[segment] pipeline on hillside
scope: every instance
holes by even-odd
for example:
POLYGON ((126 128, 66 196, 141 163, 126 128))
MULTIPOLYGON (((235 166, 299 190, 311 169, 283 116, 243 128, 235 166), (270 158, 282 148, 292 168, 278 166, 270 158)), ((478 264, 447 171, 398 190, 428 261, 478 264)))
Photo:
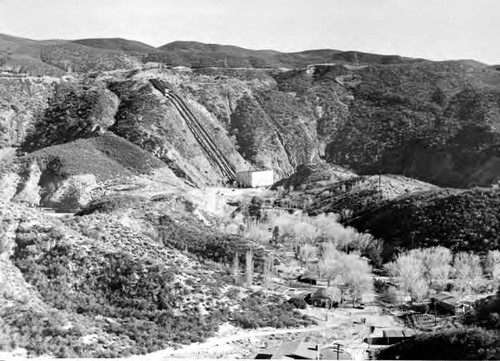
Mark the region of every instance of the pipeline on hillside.
POLYGON ((151 84, 167 98, 170 100, 181 116, 206 155, 211 162, 220 169, 223 175, 231 181, 236 181, 236 173, 234 168, 225 156, 224 154, 217 146, 202 124, 196 117, 181 97, 174 92, 165 88, 157 79, 150 79, 151 84))

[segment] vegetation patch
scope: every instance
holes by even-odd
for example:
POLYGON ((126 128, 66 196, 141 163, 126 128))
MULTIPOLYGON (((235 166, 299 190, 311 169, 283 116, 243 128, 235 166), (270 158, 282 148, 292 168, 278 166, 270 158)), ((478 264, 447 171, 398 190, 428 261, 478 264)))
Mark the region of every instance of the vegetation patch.
POLYGON ((195 224, 191 221, 186 219, 182 221, 176 220, 166 215, 159 217, 157 229, 161 240, 165 246, 187 251, 196 256, 203 259, 209 259, 213 261, 225 264, 231 264, 236 254, 243 260, 246 250, 253 250, 255 259, 258 265, 262 262, 265 251, 263 247, 252 243, 243 237, 236 235, 228 235, 201 228, 199 224, 195 224))
POLYGON ((43 172, 59 178, 65 178, 72 175, 87 174, 92 174, 96 176, 97 180, 101 181, 115 178, 132 176, 134 173, 124 167, 95 148, 86 140, 77 140, 77 141, 69 143, 48 147, 29 154, 26 159, 28 164, 31 160, 35 160, 43 172))
MULTIPOLYGON (((91 117, 99 103, 99 98, 103 97, 104 90, 97 87, 87 88, 75 83, 63 82, 55 86, 46 108, 35 124, 28 137, 26 138, 22 147, 26 151, 32 151, 54 145, 70 142, 80 138, 86 138, 92 135, 93 129, 96 122, 91 117)), ((101 113, 105 112, 101 109, 101 113)))
POLYGON ((141 197, 128 195, 112 195, 110 196, 105 196, 98 199, 92 201, 75 215, 82 216, 92 214, 97 212, 102 213, 110 213, 119 210, 124 210, 132 208, 142 203, 145 199, 141 197))
POLYGON ((500 338, 498 332, 488 331, 480 329, 462 329, 433 334, 421 334, 412 339, 381 350, 377 353, 376 358, 382 360, 393 360, 397 359, 416 360, 478 360, 497 359, 500 352, 500 338))
POLYGON ((140 256, 133 254, 129 248, 139 246, 121 241, 123 247, 118 249, 97 245, 109 241, 108 237, 119 239, 125 236, 102 231, 105 238, 74 241, 74 235, 69 239, 60 231, 52 227, 27 225, 18 229, 13 260, 27 282, 36 287, 45 303, 59 312, 68 316, 68 322, 72 325, 83 325, 65 328, 63 319, 58 320, 59 315, 37 315, 35 311, 5 318, 10 334, 20 333, 23 337, 18 340, 20 347, 27 347, 32 355, 47 354, 98 357, 115 357, 155 351, 170 346, 201 341, 213 335, 220 323, 227 321, 227 305, 215 301, 202 313, 195 305, 191 305, 184 300, 198 294, 210 300, 220 294, 221 281, 209 281, 214 277, 218 278, 217 270, 198 269, 205 275, 203 285, 194 281, 194 276, 189 270, 181 269, 174 256, 160 246, 152 247, 142 240, 140 256), (85 342, 86 336, 96 333, 96 340, 85 342), (104 350, 101 346, 103 342, 114 346, 104 350), (52 340, 50 346, 44 346, 50 336, 52 340))
POLYGON ((42 172, 49 173, 55 176, 64 178, 72 175, 87 174, 94 174, 99 181, 148 173, 158 168, 167 166, 160 160, 127 141, 111 134, 106 134, 95 138, 81 139, 68 143, 44 148, 29 154, 26 158, 27 163, 34 159, 38 164, 42 172))
POLYGON ((262 293, 254 293, 243 299, 239 306, 239 309, 232 314, 233 321, 236 325, 246 329, 250 329, 262 327, 285 328, 294 328, 302 326, 307 327, 317 323, 313 320, 297 311, 292 304, 286 302, 278 296, 267 296, 262 293))
POLYGON ((454 252, 462 251, 484 252, 499 248, 500 221, 498 217, 500 209, 500 193, 494 189, 472 189, 464 191, 434 191, 406 196, 382 203, 379 207, 367 211, 357 218, 348 223, 362 231, 368 231, 376 237, 384 239, 386 247, 385 258, 390 258, 397 250, 419 247, 443 246, 449 248, 454 252))

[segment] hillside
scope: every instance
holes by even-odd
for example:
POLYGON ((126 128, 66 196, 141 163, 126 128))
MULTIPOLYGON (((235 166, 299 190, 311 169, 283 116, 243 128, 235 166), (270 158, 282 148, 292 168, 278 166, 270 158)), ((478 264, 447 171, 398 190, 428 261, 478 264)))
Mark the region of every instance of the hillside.
POLYGON ((296 93, 299 101, 316 110, 318 138, 326 143, 325 155, 328 162, 348 167, 363 174, 391 173, 404 175, 443 186, 464 187, 475 185, 489 185, 496 181, 498 174, 497 157, 500 74, 480 64, 456 61, 452 62, 422 62, 384 66, 375 65, 355 68, 346 66, 319 66, 308 69, 280 74, 277 79, 279 90, 296 93))
POLYGON ((133 57, 125 54, 120 50, 99 49, 64 40, 55 40, 39 41, 16 37, 0 34, 0 68, 14 73, 27 73, 38 76, 45 75, 51 75, 58 76, 63 75, 68 72, 84 72, 104 70, 110 70, 134 67, 139 62, 133 57))
POLYGON ((322 49, 288 53, 271 50, 254 50, 228 45, 208 44, 190 41, 178 41, 166 44, 157 48, 137 41, 120 38, 95 38, 72 40, 54 40, 40 41, 0 34, 0 67, 15 72, 28 72, 33 75, 61 75, 67 72, 81 72, 114 70, 135 67, 143 62, 160 62, 170 66, 186 66, 196 68, 214 67, 231 68, 270 68, 274 69, 285 68, 289 69, 306 67, 311 64, 335 63, 344 64, 354 63, 359 64, 390 64, 419 61, 418 59, 412 59, 389 55, 381 55, 350 51, 342 51, 330 49, 322 49))
POLYGON ((162 61, 171 65, 177 65, 190 66, 194 68, 203 67, 229 67, 252 68, 302 68, 312 64, 334 63, 385 64, 390 64, 416 60, 397 56, 381 55, 350 51, 342 51, 330 49, 322 49, 288 53, 271 50, 252 50, 230 45, 208 44, 190 41, 177 41, 158 47, 165 54, 157 54, 151 55, 151 60, 162 61))
POLYGON ((92 38, 87 39, 81 39, 75 40, 72 42, 94 48, 128 52, 137 53, 142 53, 155 52, 156 50, 154 47, 141 42, 120 38, 109 38, 105 39, 101 38, 92 38))
POLYGON ((368 231, 376 237, 383 238, 389 248, 387 255, 399 249, 441 245, 456 251, 472 251, 482 253, 498 248, 498 231, 499 223, 498 216, 500 208, 500 194, 497 189, 484 189, 476 188, 468 190, 433 190, 411 194, 383 202, 366 210, 347 223, 361 230, 368 231))
POLYGON ((297 172, 275 184, 274 189, 283 188, 284 198, 280 200, 281 204, 302 209, 312 216, 335 213, 343 224, 354 227, 360 232, 366 232, 384 241, 382 256, 385 261, 390 261, 397 254, 407 249, 443 246, 455 252, 473 252, 483 255, 489 251, 497 249, 499 243, 498 230, 499 221, 498 217, 500 194, 497 188, 479 188, 463 189, 441 188, 434 185, 399 175, 382 175, 360 176, 336 166, 326 165, 299 166, 297 172))
MULTIPOLYGON (((201 67, 194 70, 159 69, 156 73, 140 72, 133 77, 143 79, 149 76, 163 79, 180 94, 203 108, 201 118, 210 120, 214 127, 230 133, 221 144, 227 152, 236 156, 234 161, 242 166, 236 152, 256 167, 273 168, 280 176, 289 176, 299 164, 317 163, 322 160, 351 169, 360 174, 396 173, 446 187, 488 186, 497 182, 500 171, 500 156, 497 145, 500 110, 500 73, 495 68, 470 60, 436 62, 398 57, 330 50, 315 50, 298 53, 283 53, 265 50, 257 51, 231 46, 190 42, 175 42, 156 49, 165 64, 201 67), (193 59, 204 62, 208 64, 193 64, 193 59), (331 65, 309 65, 318 62, 331 65), (295 68, 285 72, 279 68, 295 68), (264 61, 264 66, 254 62, 264 61)), ((104 77, 104 85, 94 80, 86 80, 91 86, 88 90, 78 85, 59 86, 46 113, 46 119, 53 119, 59 103, 74 102, 86 119, 72 135, 78 138, 98 124, 91 115, 107 107, 106 123, 111 123, 114 112, 125 110, 123 99, 119 99, 107 89, 112 81, 124 81, 125 70, 139 67, 142 61, 149 61, 147 51, 138 57, 130 55, 148 49, 141 44, 121 39, 91 39, 86 42, 98 47, 63 41, 39 41, 3 36, 2 41, 7 63, 19 55, 28 57, 60 71, 93 72, 94 79, 104 77), (121 69, 113 80, 105 71, 121 69), (116 110, 117 102, 122 102, 121 110, 116 110)), ((127 116, 116 124, 115 129, 118 134, 130 140, 132 135, 122 133, 127 116)), ((190 158, 196 158, 196 149, 191 147, 190 158)), ((192 182, 201 182, 193 175, 188 175, 192 182)), ((53 137, 58 137, 65 131, 62 127, 53 137)), ((180 138, 173 132, 170 142, 180 138)), ((73 119, 79 118, 70 112, 68 120, 73 119)), ((167 164, 171 157, 162 155, 167 164)), ((142 98, 148 92, 139 92, 142 98)), ((9 117, 18 116, 11 111, 9 117)))
MULTIPOLYGON (((0 248, 0 277, 2 288, 0 307, 0 349, 25 348, 30 356, 51 355, 58 357, 117 357, 143 353, 203 340, 214 333, 218 327, 236 312, 246 313, 236 300, 241 288, 233 286, 231 275, 223 268, 207 262, 216 255, 231 258, 238 244, 237 239, 231 239, 232 248, 220 246, 221 236, 206 228, 177 206, 175 214, 177 223, 182 219, 204 233, 197 232, 191 241, 193 246, 202 242, 215 253, 201 254, 180 252, 176 247, 181 248, 188 231, 184 227, 164 221, 165 213, 174 214, 172 200, 167 198, 146 204, 132 198, 123 208, 116 208, 114 212, 92 214, 62 219, 22 206, 1 202, 2 232, 8 228, 0 248), (146 235, 147 226, 156 230, 162 236, 146 235), (141 207, 148 207, 146 213, 141 207)), ((242 250, 251 245, 240 239, 242 250)), ((241 297, 246 298, 245 292, 241 289, 241 297)))
POLYGON ((427 183, 402 176, 392 175, 354 176, 345 179, 341 179, 319 188, 306 189, 305 194, 312 197, 312 201, 306 210, 312 214, 318 214, 331 212, 338 213, 347 212, 351 212, 354 219, 371 207, 378 206, 382 201, 395 199, 399 197, 425 191, 436 190, 439 188, 427 183))

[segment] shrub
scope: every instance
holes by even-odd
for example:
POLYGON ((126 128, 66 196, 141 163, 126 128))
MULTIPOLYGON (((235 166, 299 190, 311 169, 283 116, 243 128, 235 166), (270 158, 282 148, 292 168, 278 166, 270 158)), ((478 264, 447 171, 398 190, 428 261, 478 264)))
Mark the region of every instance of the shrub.
POLYGON ((307 304, 305 300, 301 298, 292 298, 286 301, 286 302, 290 304, 295 308, 301 309, 305 309, 307 308, 307 304))
POLYGON ((239 235, 229 235, 212 231, 197 224, 193 224, 192 221, 186 219, 181 223, 176 221, 168 216, 164 215, 159 218, 156 225, 160 239, 165 246, 187 251, 201 258, 226 264, 230 264, 233 260, 235 254, 239 254, 242 258, 247 249, 252 249, 254 252, 254 259, 257 267, 261 265, 265 251, 263 247, 253 244, 239 235))
POLYGON ((233 322, 238 326, 245 328, 271 327, 278 328, 282 328, 302 326, 308 326, 315 323, 315 322, 295 311, 293 305, 288 302, 284 302, 278 296, 270 296, 266 297, 261 293, 255 293, 250 295, 241 302, 240 309, 233 312, 233 322))
POLYGON ((376 355, 377 359, 385 360, 396 359, 419 360, 478 360, 497 359, 500 352, 500 338, 498 332, 487 331, 480 329, 461 329, 432 334, 421 334, 412 339, 381 350, 376 355))
POLYGON ((122 209, 127 209, 132 208, 136 206, 142 202, 144 198, 136 196, 128 195, 113 195, 111 196, 106 196, 102 198, 98 199, 92 201, 75 215, 82 216, 91 214, 96 213, 110 213, 117 210, 122 209))
POLYGON ((483 299, 476 301, 475 305, 473 310, 465 316, 464 320, 465 324, 470 325, 474 325, 482 327, 489 329, 496 330, 500 329, 500 289, 498 290, 495 296, 483 299))

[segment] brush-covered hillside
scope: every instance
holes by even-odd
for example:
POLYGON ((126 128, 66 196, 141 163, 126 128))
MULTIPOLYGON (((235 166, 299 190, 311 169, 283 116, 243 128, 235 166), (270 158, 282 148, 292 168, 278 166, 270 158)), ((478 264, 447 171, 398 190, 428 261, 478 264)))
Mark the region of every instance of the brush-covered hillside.
MULTIPOLYGON (((497 147, 498 135, 500 72, 493 66, 465 60, 437 62, 399 57, 331 50, 320 50, 297 53, 283 53, 267 50, 251 50, 231 46, 186 42, 174 42, 156 49, 140 43, 123 39, 85 39, 74 41, 36 41, 1 35, 2 69, 9 70, 16 61, 30 59, 40 64, 42 74, 46 67, 58 70, 57 74, 76 73, 80 74, 93 73, 92 81, 77 86, 73 93, 94 91, 95 84, 100 78, 107 77, 103 89, 122 97, 120 111, 124 110, 124 98, 129 105, 137 106, 124 86, 133 89, 134 97, 143 102, 147 94, 136 82, 145 75, 132 76, 126 86, 111 83, 125 81, 123 72, 112 75, 102 73, 110 70, 139 69, 144 62, 160 61, 165 73, 157 76, 191 102, 196 111, 201 104, 202 119, 210 119, 229 133, 234 149, 246 160, 258 167, 273 167, 280 176, 291 175, 298 165, 317 162, 322 159, 330 163, 350 168, 361 174, 393 173, 403 175, 438 185, 455 187, 488 186, 496 182, 500 169, 497 147), (180 64, 188 69, 166 69, 180 64), (259 67, 251 61, 270 63, 259 67), (208 64, 193 64, 193 58, 208 64)), ((88 94, 89 102, 105 104, 107 95, 88 94)), ((123 124, 116 124, 115 130, 123 136, 123 124)), ((40 74, 29 67, 27 73, 40 74)))
POLYGON ((138 63, 136 57, 126 55, 121 51, 94 48, 64 40, 54 40, 40 41, 0 34, 0 69, 15 73, 28 73, 32 75, 43 76, 51 75, 58 76, 73 72, 81 72, 113 70, 124 68, 134 68, 138 63))
POLYGON ((283 305, 283 297, 275 297, 260 311, 252 306, 258 299, 245 289, 234 284, 234 277, 227 265, 238 255, 244 255, 247 250, 253 250, 256 264, 261 264, 265 254, 263 248, 239 236, 222 233, 200 221, 213 222, 213 218, 184 197, 174 194, 164 194, 150 199, 142 193, 103 197, 91 204, 76 216, 61 218, 18 204, 1 201, 0 284, 0 350, 25 349, 28 356, 83 357, 120 357, 140 354, 201 341, 215 334, 222 323, 229 322, 239 327, 247 320, 258 320, 260 326, 284 327, 292 325, 309 325, 313 322, 283 305), (198 208, 198 217, 191 212, 198 208))

